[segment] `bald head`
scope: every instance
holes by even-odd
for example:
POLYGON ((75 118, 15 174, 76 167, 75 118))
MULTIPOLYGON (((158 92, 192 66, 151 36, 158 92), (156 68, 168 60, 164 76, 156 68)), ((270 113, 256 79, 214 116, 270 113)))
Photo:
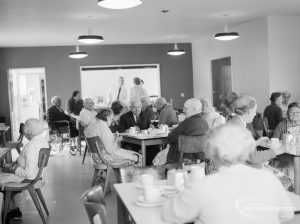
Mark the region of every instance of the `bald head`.
POLYGON ((185 102, 184 106, 184 110, 185 116, 187 118, 194 115, 202 112, 202 105, 199 99, 195 98, 191 98, 193 99, 189 99, 185 102))
POLYGON ((51 98, 51 102, 53 106, 54 105, 58 107, 61 107, 61 98, 58 96, 54 96, 51 98))
POLYGON ((156 99, 155 102, 155 107, 158 109, 156 110, 161 110, 162 109, 165 104, 166 106, 166 99, 162 97, 160 97, 156 99))
POLYGON ((30 140, 36 136, 42 134, 43 130, 45 127, 45 123, 35 118, 31 118, 25 121, 24 130, 24 134, 26 138, 30 140))

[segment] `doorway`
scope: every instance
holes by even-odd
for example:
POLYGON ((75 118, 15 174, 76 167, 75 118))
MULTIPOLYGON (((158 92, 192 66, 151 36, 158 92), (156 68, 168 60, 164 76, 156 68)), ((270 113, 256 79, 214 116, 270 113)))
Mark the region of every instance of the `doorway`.
POLYGON ((214 59, 216 60, 211 60, 212 82, 213 98, 213 105, 217 110, 221 110, 220 106, 222 102, 222 98, 227 96, 231 91, 232 93, 232 84, 231 61, 231 57, 224 57, 226 58, 214 59))
POLYGON ((24 123, 27 119, 31 118, 35 118, 45 120, 46 118, 46 87, 45 68, 24 68, 20 69, 9 69, 8 77, 9 90, 10 110, 11 126, 12 136, 13 140, 17 140, 19 133, 19 127, 20 123, 24 123))

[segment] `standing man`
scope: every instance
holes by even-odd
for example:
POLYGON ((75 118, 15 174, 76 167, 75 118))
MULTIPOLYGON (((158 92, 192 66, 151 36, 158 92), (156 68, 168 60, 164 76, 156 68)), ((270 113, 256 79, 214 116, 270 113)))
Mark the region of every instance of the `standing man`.
POLYGON ((74 118, 78 119, 80 113, 83 107, 83 100, 82 102, 80 91, 76 90, 73 93, 71 98, 69 99, 68 99, 66 107, 66 114, 74 118))
POLYGON ((287 115, 286 114, 288 109, 289 101, 291 97, 291 93, 289 91, 285 91, 283 92, 282 93, 282 104, 280 106, 282 110, 282 114, 285 119, 287 115))
POLYGON ((113 85, 109 91, 107 98, 107 102, 109 106, 110 105, 115 101, 119 100, 121 102, 125 105, 127 105, 128 101, 128 96, 127 91, 124 85, 124 77, 119 77, 118 79, 118 83, 117 85, 113 85))

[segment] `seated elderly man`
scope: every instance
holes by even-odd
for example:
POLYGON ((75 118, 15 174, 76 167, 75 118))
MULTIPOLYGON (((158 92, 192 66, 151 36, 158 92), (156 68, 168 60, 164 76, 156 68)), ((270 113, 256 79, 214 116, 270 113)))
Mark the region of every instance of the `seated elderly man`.
POLYGON ((227 124, 216 128, 209 134, 204 150, 207 157, 215 162, 218 169, 217 173, 200 178, 195 179, 187 185, 183 193, 165 203, 163 209, 163 219, 170 223, 186 223, 193 222, 196 224, 219 224, 230 223, 234 224, 247 223, 260 223, 269 224, 280 223, 293 218, 294 209, 286 192, 278 179, 270 172, 250 167, 244 164, 250 153, 254 151, 256 144, 249 130, 237 125, 227 124))
POLYGON ((136 99, 130 102, 130 111, 120 116, 119 128, 120 132, 124 132, 130 128, 131 127, 137 127, 142 130, 142 125, 144 118, 142 113, 141 112, 142 108, 142 104, 140 100, 136 99))
POLYGON ((64 113, 63 109, 61 109, 61 98, 58 96, 53 96, 51 100, 52 105, 47 111, 47 121, 49 126, 51 130, 52 131, 59 136, 59 133, 64 132, 66 132, 66 127, 67 129, 66 123, 57 123, 57 121, 68 120, 66 121, 70 122, 69 129, 70 127, 70 137, 73 138, 77 136, 78 136, 78 132, 74 124, 71 124, 71 117, 64 113))
POLYGON ((179 159, 178 143, 178 139, 179 135, 201 136, 202 135, 206 134, 209 129, 208 123, 203 119, 201 115, 202 107, 201 103, 198 99, 194 98, 187 100, 184 105, 185 120, 178 125, 168 136, 168 141, 170 145, 170 148, 167 157, 167 163, 177 163, 179 159))
MULTIPOLYGON (((24 131, 24 135, 29 141, 24 147, 19 156, 16 163, 8 164, 5 166, 4 173, 0 173, 0 186, 8 182, 14 182, 19 183, 35 179, 38 173, 39 169, 38 167, 39 151, 42 148, 49 148, 49 145, 45 138, 42 134, 44 129, 44 122, 34 118, 30 118, 25 122, 24 131)), ((22 214, 18 207, 16 209, 13 198, 12 196, 11 210, 7 215, 8 223, 10 218, 18 217, 22 216, 22 214)))
POLYGON ((165 99, 166 98, 159 97, 161 98, 157 98, 155 102, 155 106, 157 109, 159 113, 158 118, 159 122, 159 126, 161 124, 165 124, 169 126, 171 126, 177 124, 178 122, 177 116, 175 110, 171 107, 173 106, 168 105, 165 99))

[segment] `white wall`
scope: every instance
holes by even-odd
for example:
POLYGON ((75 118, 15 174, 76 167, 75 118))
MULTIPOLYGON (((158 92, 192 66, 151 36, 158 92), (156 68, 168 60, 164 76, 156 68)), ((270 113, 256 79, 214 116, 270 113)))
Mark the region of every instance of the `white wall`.
POLYGON ((277 91, 288 90, 292 93, 292 97, 291 101, 300 101, 300 87, 299 89, 300 81, 300 16, 290 17, 269 17, 268 20, 269 44, 270 87, 271 92, 277 91))
POLYGON ((262 112, 265 107, 269 102, 269 76, 268 53, 268 23, 267 18, 261 18, 231 29, 232 31, 236 31, 240 34, 240 38, 234 41, 224 42, 217 41, 210 37, 196 40, 192 42, 193 61, 194 97, 206 97, 212 100, 212 91, 210 60, 211 60, 223 57, 231 56, 233 76, 233 90, 239 94, 248 94, 257 99, 258 105, 258 111, 262 112))

